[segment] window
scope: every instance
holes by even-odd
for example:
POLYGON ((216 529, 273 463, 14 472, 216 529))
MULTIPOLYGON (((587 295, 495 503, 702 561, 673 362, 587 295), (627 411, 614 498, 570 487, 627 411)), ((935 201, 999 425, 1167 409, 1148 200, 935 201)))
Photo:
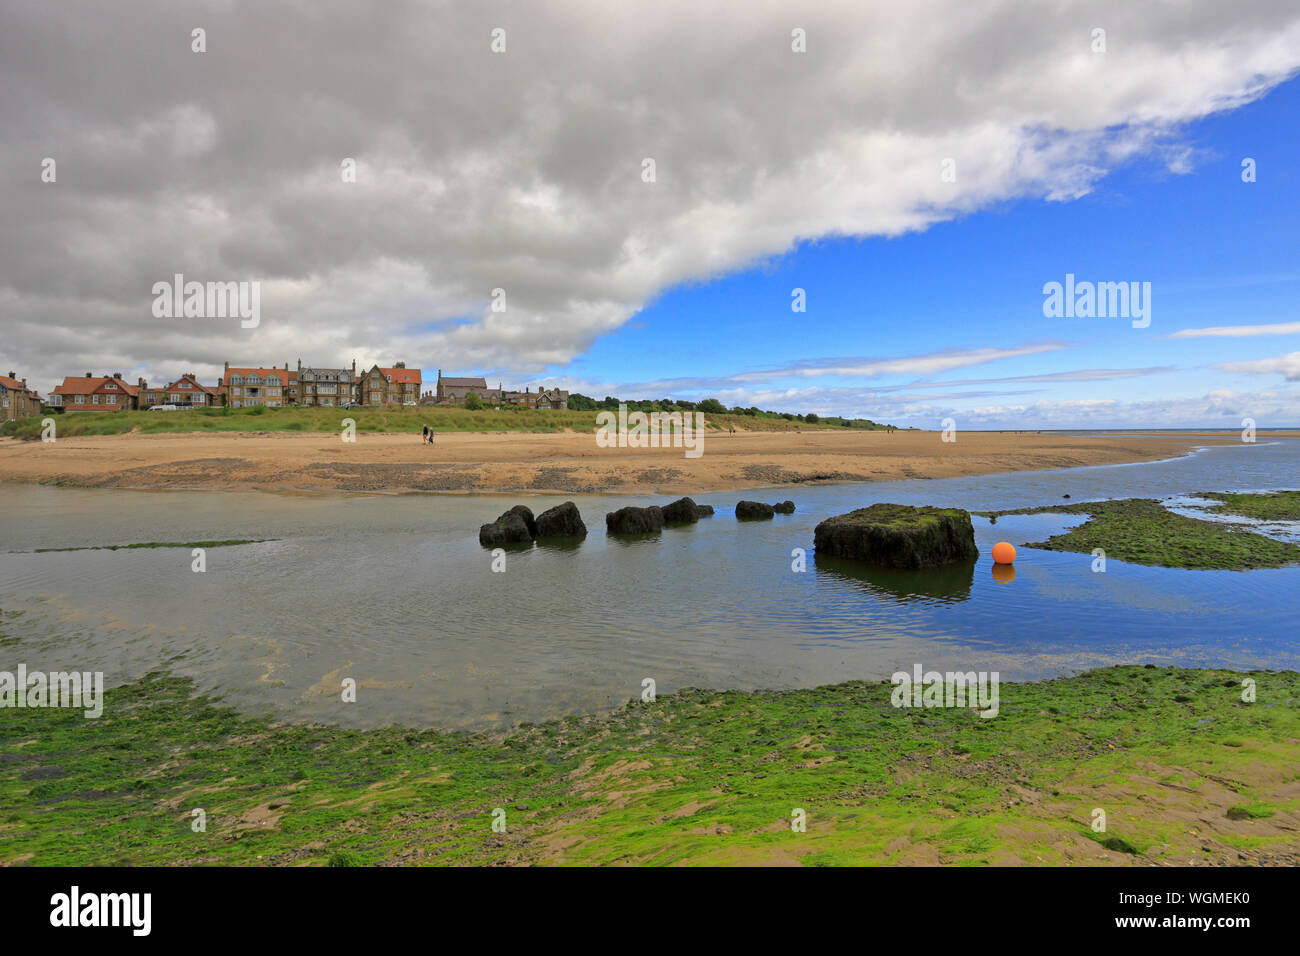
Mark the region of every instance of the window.
POLYGON ((110 382, 105 385, 106 389, 115 389, 118 387, 114 384, 110 382))
POLYGON ((117 404, 117 395, 109 395, 105 397, 107 404, 113 405, 117 404))

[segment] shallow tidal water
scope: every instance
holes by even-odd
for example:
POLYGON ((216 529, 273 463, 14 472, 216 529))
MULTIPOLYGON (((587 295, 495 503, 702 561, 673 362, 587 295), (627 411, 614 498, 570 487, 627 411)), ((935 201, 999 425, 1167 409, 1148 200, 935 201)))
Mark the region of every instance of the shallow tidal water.
POLYGON ((101 670, 112 687, 159 669, 195 678, 198 689, 248 713, 361 727, 389 724, 477 729, 609 709, 638 696, 647 677, 661 695, 687 686, 739 689, 805 687, 853 679, 878 680, 919 663, 927 669, 998 671, 1003 680, 1035 680, 1115 663, 1297 669, 1300 568, 1238 572, 1146 568, 1110 560, 1104 573, 1093 573, 1091 556, 1020 549, 1012 582, 995 581, 989 554, 994 542, 1040 540, 1084 518, 1046 515, 974 520, 982 559, 974 566, 914 574, 869 573, 812 553, 813 528, 823 518, 881 501, 993 510, 1113 497, 1170 497, 1211 490, 1265 490, 1300 486, 1300 439, 1262 439, 1258 444, 1211 447, 1168 462, 989 476, 715 493, 694 496, 718 509, 715 518, 634 542, 605 537, 604 513, 627 504, 665 503, 671 496, 573 496, 591 532, 581 544, 508 553, 505 573, 491 572, 491 554, 477 544, 477 528, 517 502, 541 511, 563 498, 523 496, 314 496, 211 492, 144 492, 7 485, 0 493, 0 669, 101 670), (36 553, 34 549, 265 537, 265 543, 208 549, 205 573, 193 573, 189 549, 94 550, 36 553), (796 514, 739 524, 731 512, 739 498, 796 501, 796 514), (357 702, 341 702, 341 680, 357 680, 357 702), (807 549, 806 572, 791 571, 795 548, 807 549))

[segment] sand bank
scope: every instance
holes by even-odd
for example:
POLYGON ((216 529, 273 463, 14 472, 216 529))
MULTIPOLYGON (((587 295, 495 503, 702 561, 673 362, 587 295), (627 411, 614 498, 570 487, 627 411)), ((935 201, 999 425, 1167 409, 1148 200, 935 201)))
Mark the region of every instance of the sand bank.
POLYGON ((1185 454, 1197 445, 1236 441, 1235 436, 1131 433, 1118 437, 1004 432, 962 432, 955 442, 942 442, 939 432, 811 431, 709 433, 700 458, 686 458, 681 449, 598 448, 593 434, 455 433, 438 436, 433 446, 422 444, 419 435, 358 434, 353 444, 324 434, 262 433, 137 434, 64 438, 48 443, 0 439, 0 480, 88 487, 346 492, 689 493, 814 483, 949 477, 1158 460, 1185 454))

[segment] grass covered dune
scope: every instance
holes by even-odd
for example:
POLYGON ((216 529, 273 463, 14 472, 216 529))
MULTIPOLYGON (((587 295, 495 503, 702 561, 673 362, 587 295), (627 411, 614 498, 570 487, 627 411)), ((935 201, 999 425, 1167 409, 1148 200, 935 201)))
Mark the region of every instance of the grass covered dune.
MULTIPOLYGON (((489 407, 473 410, 457 406, 367 406, 356 408, 285 407, 277 408, 263 406, 248 408, 219 408, 166 412, 150 410, 94 413, 67 413, 55 416, 58 437, 205 432, 313 432, 337 434, 345 417, 355 421, 357 433, 419 433, 424 423, 443 433, 507 431, 550 433, 568 431, 593 432, 597 427, 597 410, 529 409, 511 406, 489 407)), ((726 413, 705 415, 706 427, 712 431, 725 431, 730 427, 751 431, 828 430, 850 428, 875 431, 885 427, 869 421, 829 418, 813 423, 772 414, 751 415, 726 413)), ((42 437, 42 418, 36 417, 0 424, 0 434, 34 442, 42 437)))
POLYGON ((392 729, 364 733, 323 726, 270 725, 193 696, 185 680, 157 674, 108 693, 103 717, 96 722, 70 710, 5 709, 0 727, 0 862, 22 865, 159 864, 341 865, 352 864, 1290 864, 1300 862, 1300 673, 1256 672, 1256 701, 1243 702, 1242 673, 1130 666, 1034 684, 1002 684, 999 716, 986 720, 965 709, 910 710, 890 705, 891 685, 855 682, 809 690, 753 693, 688 691, 604 716, 575 718, 481 736, 392 729), (806 811, 806 833, 790 829, 794 809, 806 811), (1107 815, 1105 833, 1090 828, 1097 808, 1107 815), (492 830, 493 810, 505 810, 505 832, 492 830), (194 809, 205 811, 206 832, 194 832, 194 809))

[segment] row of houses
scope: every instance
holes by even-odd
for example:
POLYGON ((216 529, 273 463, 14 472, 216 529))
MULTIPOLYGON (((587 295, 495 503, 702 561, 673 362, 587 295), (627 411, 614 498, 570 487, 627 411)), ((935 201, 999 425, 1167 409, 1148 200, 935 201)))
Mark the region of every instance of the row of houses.
POLYGON ((500 384, 495 389, 489 388, 484 378, 444 378, 439 369, 436 390, 423 394, 420 404, 464 404, 469 394, 476 394, 485 405, 505 405, 543 409, 567 409, 569 394, 568 390, 539 388, 535 391, 528 385, 522 392, 515 390, 504 390, 500 384))
MULTIPOLYGON (((521 392, 488 387, 484 378, 443 377, 440 369, 434 390, 422 393, 421 370, 407 368, 404 361, 389 367, 375 365, 358 373, 355 359, 349 368, 304 367, 300 359, 296 366, 232 366, 227 362, 216 386, 205 385, 190 371, 164 386, 151 386, 141 377, 133 385, 120 374, 69 376, 56 386, 45 402, 48 407, 66 412, 104 412, 145 409, 161 405, 195 408, 226 406, 234 408, 306 406, 325 407, 407 405, 462 405, 472 393, 484 404, 544 409, 568 408, 568 391, 527 387, 521 392)), ((0 421, 40 414, 41 397, 11 374, 0 379, 0 421)))

